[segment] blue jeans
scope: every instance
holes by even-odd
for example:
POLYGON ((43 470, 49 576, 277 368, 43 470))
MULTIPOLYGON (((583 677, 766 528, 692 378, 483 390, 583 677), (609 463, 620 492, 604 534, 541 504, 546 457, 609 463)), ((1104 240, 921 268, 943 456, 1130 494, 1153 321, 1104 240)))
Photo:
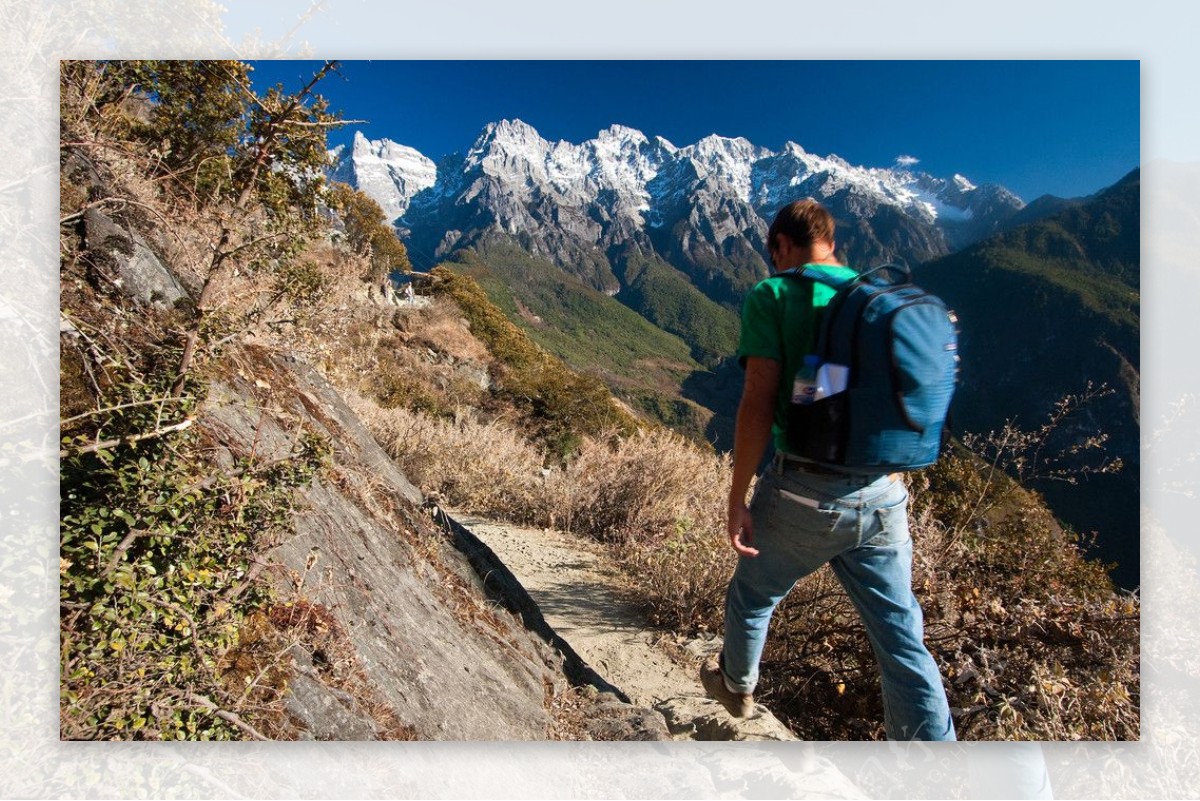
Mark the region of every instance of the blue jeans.
POLYGON ((955 733, 938 667, 923 643, 923 614, 911 589, 912 542, 908 531, 907 491, 903 482, 887 476, 860 478, 826 475, 772 467, 761 477, 750 506, 753 519, 753 546, 761 551, 757 557, 740 557, 726 597, 724 647, 721 662, 730 686, 740 692, 753 692, 757 682, 759 664, 772 612, 797 581, 828 562, 859 613, 880 667, 886 733, 890 740, 955 740, 955 733))

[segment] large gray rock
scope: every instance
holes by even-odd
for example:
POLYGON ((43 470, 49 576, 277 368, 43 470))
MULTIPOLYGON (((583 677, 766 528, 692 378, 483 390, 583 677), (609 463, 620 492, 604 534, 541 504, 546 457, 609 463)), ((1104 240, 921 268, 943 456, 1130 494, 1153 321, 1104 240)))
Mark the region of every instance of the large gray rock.
POLYGON ((611 693, 601 693, 587 724, 588 733, 594 740, 615 741, 663 741, 672 739, 662 716, 649 709, 639 707, 631 709, 629 704, 622 701, 611 693))
MULTIPOLYGON (((550 719, 545 707, 546 684, 554 684, 549 655, 521 628, 495 614, 492 629, 475 621, 485 613, 467 598, 455 598, 460 586, 418 547, 438 556, 447 552, 443 539, 415 505, 422 497, 379 448, 336 393, 311 369, 261 348, 248 347, 244 355, 253 368, 253 379, 237 377, 211 386, 203 426, 233 454, 254 451, 264 462, 285 457, 292 451, 299 430, 317 431, 333 444, 335 462, 329 472, 298 492, 293 534, 267 552, 279 598, 293 597, 328 611, 347 641, 344 646, 366 677, 375 695, 423 739, 538 739, 544 737, 550 719)), ((314 736, 338 731, 358 736, 367 730, 345 724, 346 706, 323 703, 316 691, 300 682, 303 701, 291 709, 314 736)))
POLYGON ((142 305, 165 309, 173 307, 176 302, 187 297, 187 293, 171 272, 166 268, 141 236, 119 224, 96 208, 90 208, 84 214, 84 243, 93 256, 112 268, 114 282, 127 295, 142 305))
MULTIPOLYGON (((333 443, 333 465, 297 494, 292 532, 263 555, 278 598, 314 607, 328 618, 326 642, 295 659, 288 710, 305 739, 371 739, 395 721, 417 740, 545 740, 553 729, 549 700, 572 684, 589 684, 591 676, 578 663, 564 664, 566 649, 546 630, 530 629, 518 604, 483 582, 464 579, 474 564, 455 547, 461 536, 433 521, 421 505, 422 498, 327 382, 309 366, 259 346, 246 346, 235 361, 243 372, 212 383, 199 425, 218 446, 217 462, 227 466, 252 451, 262 463, 287 457, 302 432, 316 432, 333 443), (337 670, 311 668, 319 649, 323 660, 352 662, 352 684, 339 683, 337 670)), ((666 733, 656 715, 609 698, 601 716, 607 722, 592 735, 664 740, 666 733)))
POLYGON ((663 716, 672 735, 678 738, 706 741, 795 741, 795 736, 762 705, 758 705, 749 717, 741 719, 732 718, 717 701, 702 696, 682 696, 668 699, 656 705, 656 710, 663 716))
POLYGON ((287 701, 287 709, 292 718, 303 721, 307 725, 298 735, 301 740, 342 741, 379 740, 378 730, 369 717, 354 709, 353 699, 348 699, 345 694, 336 692, 309 673, 300 673, 294 676, 289 686, 290 691, 287 701))

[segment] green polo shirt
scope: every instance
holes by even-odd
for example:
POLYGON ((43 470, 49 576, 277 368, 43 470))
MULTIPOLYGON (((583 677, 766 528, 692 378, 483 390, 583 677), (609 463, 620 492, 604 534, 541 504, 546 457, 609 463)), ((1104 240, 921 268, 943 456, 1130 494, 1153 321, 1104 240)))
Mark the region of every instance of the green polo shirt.
MULTIPOLYGON (((786 451, 785 425, 794 377, 806 354, 814 352, 817 338, 815 309, 827 305, 835 290, 824 284, 814 282, 811 302, 805 282, 776 275, 762 280, 751 289, 743 305, 738 356, 740 364, 744 367, 749 356, 763 357, 781 363, 781 374, 772 429, 776 450, 786 451)), ((808 264, 807 266, 841 280, 853 278, 857 273, 850 267, 808 264)))

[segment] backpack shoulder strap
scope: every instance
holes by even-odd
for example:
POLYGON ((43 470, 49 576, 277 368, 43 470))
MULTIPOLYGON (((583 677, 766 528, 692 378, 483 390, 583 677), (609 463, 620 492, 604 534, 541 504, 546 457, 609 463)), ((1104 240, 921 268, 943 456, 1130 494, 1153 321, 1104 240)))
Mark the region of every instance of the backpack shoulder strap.
POLYGON ((824 284, 837 290, 858 280, 859 276, 847 279, 835 278, 822 271, 813 269, 807 266, 803 266, 783 271, 777 275, 803 279, 824 284))
MULTIPOLYGON (((842 279, 831 276, 822 271, 813 269, 807 266, 801 266, 775 274, 804 282, 809 290, 808 298, 810 306, 815 304, 813 288, 816 282, 830 287, 837 292, 852 285, 858 281, 858 275, 848 279, 842 279)), ((828 334, 826 322, 832 310, 828 306, 813 307, 815 332, 814 345, 816 353, 825 355, 828 351, 828 334)), ((838 295, 833 302, 837 305, 838 295)))
POLYGON ((912 284, 912 272, 906 263, 895 263, 889 262, 864 271, 857 278, 864 281, 869 279, 873 282, 891 285, 912 284), (880 279, 884 274, 890 276, 890 280, 880 279))

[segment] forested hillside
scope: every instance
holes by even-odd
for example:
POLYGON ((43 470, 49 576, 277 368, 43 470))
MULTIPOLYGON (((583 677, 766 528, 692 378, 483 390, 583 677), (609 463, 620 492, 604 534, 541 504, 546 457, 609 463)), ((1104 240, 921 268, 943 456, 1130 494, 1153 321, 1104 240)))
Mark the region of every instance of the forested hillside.
POLYGON ((1037 452, 1024 452, 1026 478, 1044 495, 1060 517, 1080 532, 1098 532, 1098 556, 1118 565, 1115 575, 1123 587, 1138 587, 1140 425, 1139 177, 1136 171, 1116 185, 1090 199, 1034 223, 1025 225, 919 269, 918 280, 943 296, 958 313, 961 321, 962 382, 953 411, 957 432, 999 431, 1009 419, 1025 430, 1038 428, 1054 414, 1064 396, 1089 397, 1037 452))

